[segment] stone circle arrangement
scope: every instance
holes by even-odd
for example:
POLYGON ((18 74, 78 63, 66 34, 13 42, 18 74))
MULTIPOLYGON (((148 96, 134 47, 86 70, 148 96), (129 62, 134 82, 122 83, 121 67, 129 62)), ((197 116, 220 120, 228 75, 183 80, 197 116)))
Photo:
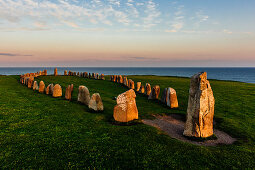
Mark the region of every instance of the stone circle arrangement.
MULTIPOLYGON (((188 107, 187 109, 186 122, 183 134, 185 136, 191 137, 206 138, 213 135, 213 125, 214 107, 215 101, 212 89, 208 80, 207 79, 207 72, 200 72, 191 77, 189 93, 188 107)), ((113 118, 118 122, 129 122, 138 119, 138 110, 136 104, 136 92, 148 96, 148 100, 159 100, 160 86, 156 84, 153 88, 148 82, 144 85, 140 82, 136 82, 136 88, 133 80, 121 75, 110 75, 110 81, 121 84, 129 88, 129 90, 117 96, 116 100, 116 104, 113 110, 113 118)), ((20 82, 35 91, 49 95, 55 98, 62 97, 62 85, 50 83, 47 88, 43 81, 38 82, 34 80, 35 77, 42 76, 47 76, 47 70, 43 70, 35 73, 27 73, 20 76, 20 82)), ((95 93, 90 96, 89 90, 86 86, 80 85, 78 89, 78 94, 77 101, 85 105, 90 109, 94 111, 103 111, 104 109, 103 103, 99 93, 95 93)), ((171 108, 178 108, 177 92, 172 87, 164 88, 160 101, 168 107, 171 108)), ((104 74, 81 72, 75 72, 64 70, 64 76, 76 76, 99 80, 105 80, 104 74)), ((66 86, 65 99, 70 101, 72 100, 73 84, 66 86)), ((57 67, 54 70, 54 76, 58 76, 57 67)))

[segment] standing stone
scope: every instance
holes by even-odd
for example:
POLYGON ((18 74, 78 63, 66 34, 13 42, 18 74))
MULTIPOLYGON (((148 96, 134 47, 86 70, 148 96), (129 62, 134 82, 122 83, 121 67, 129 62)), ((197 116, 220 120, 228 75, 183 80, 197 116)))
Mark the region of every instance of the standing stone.
POLYGON ((90 100, 90 96, 89 89, 85 86, 79 86, 78 99, 78 101, 86 105, 88 105, 90 100))
POLYGON ((32 88, 33 84, 33 78, 30 77, 28 80, 28 88, 32 88))
POLYGON ((60 85, 58 84, 56 84, 53 89, 53 93, 52 96, 55 97, 62 97, 62 89, 60 85))
POLYGON ((66 99, 71 101, 73 89, 73 83, 72 85, 68 85, 67 89, 66 87, 65 95, 65 99, 66 99))
POLYGON ((88 78, 91 78, 91 74, 90 72, 88 78))
POLYGON ((136 104, 136 99, 135 101, 136 96, 135 92, 132 88, 124 93, 120 94, 117 98, 116 103, 117 101, 117 105, 114 107, 114 111, 113 116, 115 120, 115 121, 122 122, 127 122, 131 121, 135 119, 138 119, 138 110, 136 104))
POLYGON ((144 85, 141 85, 141 87, 139 91, 139 93, 140 93, 144 94, 145 92, 145 90, 144 85))
POLYGON ((123 84, 126 86, 128 86, 128 81, 127 77, 124 77, 123 80, 123 84))
POLYGON ((186 136, 197 137, 208 137, 213 135, 213 125, 214 107, 215 101, 211 87, 209 82, 207 79, 207 74, 206 72, 202 72, 197 74, 196 74, 191 77, 189 93, 189 99, 188 104, 186 121, 184 133, 182 133, 186 136))
POLYGON ((79 74, 81 73, 77 72, 77 76, 81 75, 79 74))
POLYGON ((33 86, 33 90, 39 90, 38 84, 37 81, 34 81, 33 86))
POLYGON ((149 96, 151 92, 151 87, 149 83, 146 83, 145 90, 145 94, 149 96))
POLYGON ((67 76, 67 70, 65 70, 64 73, 65 76, 67 76))
POLYGON ((105 80, 104 74, 101 74, 100 78, 101 80, 105 80))
POLYGON ((141 82, 137 82, 137 86, 136 90, 138 93, 141 87, 141 82))
POLYGON ((94 93, 91 97, 91 98, 88 105, 89 108, 95 111, 103 111, 104 109, 102 100, 99 93, 94 93))
POLYGON ((92 78, 95 79, 95 73, 92 73, 92 78))
POLYGON ((161 102, 165 104, 171 108, 178 108, 178 102, 177 95, 175 89, 174 89, 170 87, 166 88, 165 88, 162 94, 161 98, 161 102))
POLYGON ((76 72, 73 72, 73 76, 76 76, 76 72))
POLYGON ((44 93, 45 89, 45 85, 43 81, 40 81, 39 86, 39 93, 44 93))
POLYGON ((53 90, 54 86, 53 84, 49 84, 47 87, 45 92, 47 95, 52 94, 53 94, 53 90))
POLYGON ((123 79, 121 75, 119 75, 118 78, 118 83, 122 83, 121 84, 123 83, 123 79))
POLYGON ((132 79, 130 82, 130 89, 135 89, 134 81, 132 79))
POLYGON ((99 80, 97 79, 99 79, 99 74, 97 72, 95 75, 95 79, 99 80))
POLYGON ((161 86, 157 85, 153 87, 151 92, 148 98, 149 99, 158 99, 158 98, 160 91, 160 87, 161 86))
POLYGON ((115 74, 113 77, 113 82, 116 82, 117 80, 117 76, 115 74))
POLYGON ((57 76, 58 75, 57 70, 57 68, 55 68, 54 71, 54 76, 57 76))
POLYGON ((88 74, 89 73, 85 72, 85 77, 88 78, 88 74))

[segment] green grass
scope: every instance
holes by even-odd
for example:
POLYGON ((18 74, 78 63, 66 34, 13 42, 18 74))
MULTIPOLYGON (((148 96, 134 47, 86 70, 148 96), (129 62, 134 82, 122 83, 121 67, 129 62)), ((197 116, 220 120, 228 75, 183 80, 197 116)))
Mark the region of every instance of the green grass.
MULTIPOLYGON (((128 89, 116 83, 110 82, 108 76, 106 81, 86 79, 78 77, 60 76, 44 76, 36 78, 37 81, 43 80, 46 85, 59 83, 62 87, 64 92, 68 84, 74 84, 73 101, 69 102, 61 98, 53 98, 45 94, 40 94, 19 83, 19 76, 0 76, 0 168, 22 168, 67 169, 71 168, 141 169, 145 168, 158 169, 172 168, 199 169, 209 168, 213 169, 244 168, 255 168, 255 145, 255 85, 246 83, 210 80, 213 89, 216 102, 215 113, 216 128, 223 130, 239 140, 235 144, 211 147, 199 146, 187 143, 171 138, 155 128, 143 124, 139 122, 129 126, 121 126, 113 123, 113 108, 117 102, 113 98, 128 89), (99 92, 103 101, 105 109, 102 113, 92 113, 87 107, 76 102, 79 85, 84 85, 88 87, 91 94, 99 92)), ((148 81, 152 86, 157 84, 161 86, 161 91, 166 87, 173 87, 177 92, 180 107, 176 109, 169 109, 158 102, 149 100, 141 94, 137 94, 137 104, 139 112, 139 118, 149 118, 153 114, 179 114, 185 116, 187 107, 189 83, 189 78, 146 76, 128 76, 136 82, 141 80, 144 85, 148 81)))

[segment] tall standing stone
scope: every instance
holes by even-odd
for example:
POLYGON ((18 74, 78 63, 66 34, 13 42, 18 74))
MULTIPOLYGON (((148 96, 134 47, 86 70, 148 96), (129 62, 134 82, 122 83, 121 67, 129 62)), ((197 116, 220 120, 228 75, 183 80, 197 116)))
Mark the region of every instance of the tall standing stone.
POLYGON ((54 76, 57 76, 58 75, 57 68, 55 68, 54 71, 54 76))
POLYGON ((105 78, 104 74, 101 74, 100 78, 101 80, 105 80, 105 78))
POLYGON ((55 97, 62 97, 62 89, 60 85, 58 84, 56 84, 53 89, 53 93, 52 96, 55 97))
POLYGON ((65 70, 64 73, 65 76, 67 76, 67 70, 65 70))
POLYGON ((207 79, 207 74, 206 72, 202 72, 197 74, 196 74, 191 77, 189 93, 189 99, 188 104, 186 121, 184 133, 182 133, 186 136, 197 137, 208 137, 213 135, 213 125, 214 107, 215 101, 211 87, 209 82, 207 79))
POLYGON ((39 93, 44 93, 45 89, 45 85, 43 81, 40 81, 39 86, 39 93))
POLYGON ((166 88, 165 88, 162 94, 161 98, 161 102, 165 104, 171 108, 178 108, 178 102, 177 95, 175 89, 174 89, 170 87, 166 88))
POLYGON ((103 111, 104 109, 102 100, 99 93, 94 93, 91 97, 91 98, 88 105, 89 108, 95 111, 103 111))
POLYGON ((34 81, 33 86, 33 90, 39 90, 39 87, 37 81, 34 81))
POLYGON ((67 89, 66 87, 65 96, 66 101, 67 100, 71 100, 72 96, 73 88, 73 83, 72 85, 68 85, 67 89))
POLYGON ((151 92, 148 98, 149 99, 158 99, 158 98, 160 91, 160 87, 161 86, 157 85, 153 87, 151 92))
POLYGON ((137 82, 137 86, 136 90, 138 93, 141 87, 141 82, 137 82))
POLYGON ((149 96, 151 92, 151 85, 148 83, 146 83, 145 90, 145 94, 149 96))
POLYGON ((113 116, 115 120, 115 121, 122 122, 127 122, 131 121, 135 119, 138 119, 138 110, 136 104, 136 100, 135 102, 136 95, 133 89, 131 89, 121 94, 117 97, 116 103, 117 101, 117 105, 114 107, 114 111, 113 116))
POLYGON ((123 80, 123 84, 126 86, 128 86, 128 81, 127 77, 124 77, 123 80))
POLYGON ((78 99, 78 101, 86 105, 88 105, 90 100, 90 96, 89 89, 85 86, 79 86, 78 99))

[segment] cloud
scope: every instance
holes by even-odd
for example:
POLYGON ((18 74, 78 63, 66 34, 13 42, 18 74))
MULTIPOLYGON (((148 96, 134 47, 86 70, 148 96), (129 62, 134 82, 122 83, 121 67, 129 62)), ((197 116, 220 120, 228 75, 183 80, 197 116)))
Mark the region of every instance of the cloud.
POLYGON ((233 34, 233 32, 229 30, 225 29, 222 31, 226 34, 233 34))
POLYGON ((32 56, 34 55, 26 54, 27 55, 22 54, 8 53, 0 53, 0 56, 32 56))
POLYGON ((149 28, 156 25, 160 23, 159 18, 159 17, 161 14, 161 12, 155 7, 157 6, 156 3, 151 0, 149 0, 146 4, 146 8, 144 12, 147 16, 143 19, 144 27, 149 28))
POLYGON ((171 29, 164 30, 166 31, 164 32, 173 33, 177 32, 183 28, 184 24, 184 18, 185 20, 184 13, 184 5, 179 5, 176 9, 175 14, 174 12, 174 17, 171 25, 171 29))

